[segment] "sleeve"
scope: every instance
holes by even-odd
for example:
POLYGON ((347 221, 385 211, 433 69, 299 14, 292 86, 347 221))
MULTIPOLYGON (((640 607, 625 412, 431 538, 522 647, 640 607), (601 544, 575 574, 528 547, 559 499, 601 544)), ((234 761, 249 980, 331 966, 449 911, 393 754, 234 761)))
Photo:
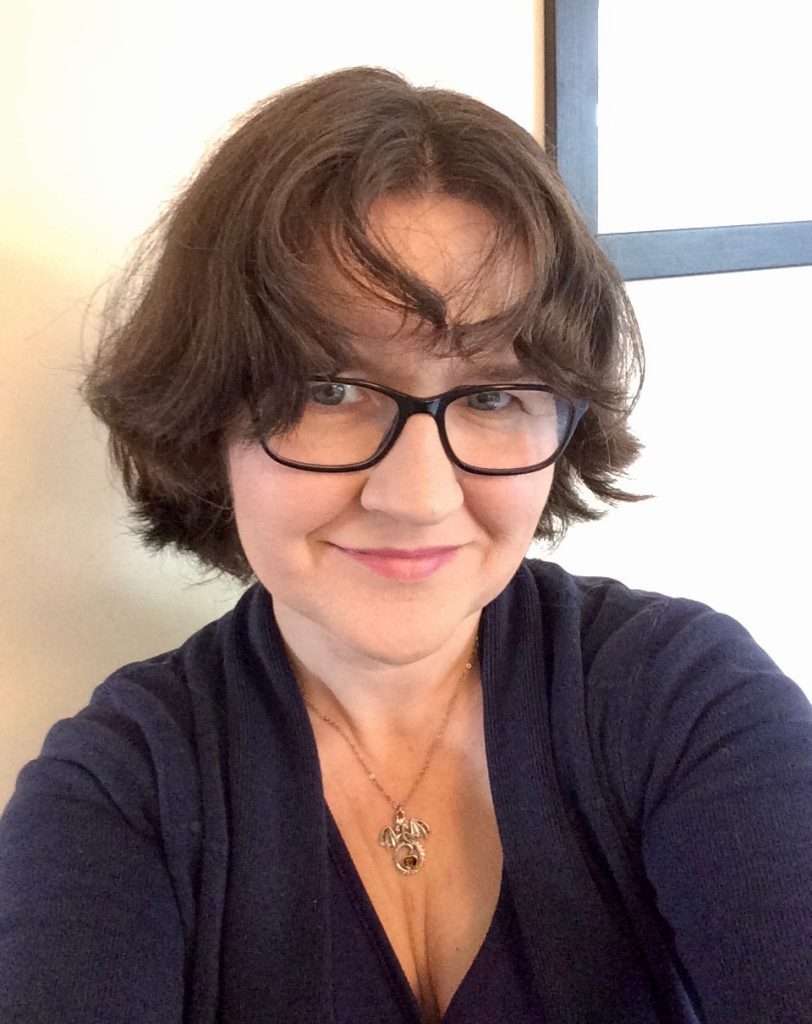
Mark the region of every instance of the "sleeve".
POLYGON ((644 700, 628 715, 624 740, 625 779, 646 780, 637 792, 643 863, 661 913, 672 930, 674 945, 708 1024, 801 1024, 812 1021, 812 707, 801 689, 787 678, 737 621, 694 602, 675 600, 664 604, 642 674, 644 700))
POLYGON ((155 770, 146 729, 127 714, 122 696, 127 690, 126 682, 119 691, 99 686, 89 706, 72 719, 57 722, 48 733, 40 756, 21 769, 14 793, 0 821, 0 1020, 7 1024, 181 1024, 183 1008, 184 944, 182 921, 162 845, 155 770))

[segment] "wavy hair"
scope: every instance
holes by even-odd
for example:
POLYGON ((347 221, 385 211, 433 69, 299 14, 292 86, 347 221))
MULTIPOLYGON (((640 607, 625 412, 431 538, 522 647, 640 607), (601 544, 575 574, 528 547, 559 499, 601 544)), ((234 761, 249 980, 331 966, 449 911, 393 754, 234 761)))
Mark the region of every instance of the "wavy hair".
POLYGON ((591 404, 555 469, 553 485, 534 537, 557 542, 573 521, 594 520, 605 514, 590 498, 609 503, 647 498, 624 491, 617 482, 642 449, 627 424, 645 374, 638 326, 620 276, 590 234, 548 155, 525 129, 480 101, 454 91, 414 85, 382 68, 356 67, 330 73, 284 89, 251 109, 215 149, 146 235, 103 307, 98 346, 85 368, 80 394, 109 431, 109 450, 134 511, 138 535, 153 550, 172 544, 207 567, 247 582, 254 576, 239 542, 231 502, 225 447, 235 437, 248 441, 294 425, 302 411, 307 377, 336 371, 352 361, 353 337, 325 299, 324 254, 355 291, 432 329, 419 341, 429 355, 452 354, 468 359, 509 338, 521 365, 540 374, 563 395, 586 398, 591 404), (483 321, 449 317, 448 300, 369 237, 368 214, 376 198, 442 193, 477 204, 491 214, 497 228, 470 282, 485 281, 494 267, 520 255, 530 281, 520 297, 483 321))

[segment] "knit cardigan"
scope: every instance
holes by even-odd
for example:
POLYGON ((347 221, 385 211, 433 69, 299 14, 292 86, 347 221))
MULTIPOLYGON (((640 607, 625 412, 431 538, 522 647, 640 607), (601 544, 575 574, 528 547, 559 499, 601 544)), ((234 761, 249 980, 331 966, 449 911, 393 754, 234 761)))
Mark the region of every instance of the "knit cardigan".
MULTIPOLYGON (((812 1021, 812 706, 736 621, 697 602, 630 589, 614 580, 573 576, 551 562, 525 559, 504 591, 483 610, 479 636, 487 760, 505 864, 533 977, 551 1024, 688 1024, 798 1024, 812 1021)), ((51 727, 39 757, 25 765, 0 823, 0 1019, 6 1024, 318 1024, 332 1021, 326 810, 314 735, 274 618, 272 596, 257 583, 224 615, 172 652, 120 668, 95 690, 87 708, 51 727)))

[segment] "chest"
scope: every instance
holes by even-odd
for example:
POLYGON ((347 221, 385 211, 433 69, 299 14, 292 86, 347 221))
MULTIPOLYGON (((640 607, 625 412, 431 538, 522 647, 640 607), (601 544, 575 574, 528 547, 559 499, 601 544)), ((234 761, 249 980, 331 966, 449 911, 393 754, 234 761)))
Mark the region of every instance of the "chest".
POLYGON ((404 875, 395 868, 394 851, 381 846, 378 841, 382 829, 393 824, 393 810, 361 774, 357 787, 325 781, 325 797, 373 908, 427 1022, 439 1022, 474 960, 489 929, 499 897, 502 874, 502 850, 489 783, 483 737, 473 735, 462 757, 446 751, 405 809, 407 816, 425 821, 431 831, 421 841, 426 859, 417 874, 404 875))

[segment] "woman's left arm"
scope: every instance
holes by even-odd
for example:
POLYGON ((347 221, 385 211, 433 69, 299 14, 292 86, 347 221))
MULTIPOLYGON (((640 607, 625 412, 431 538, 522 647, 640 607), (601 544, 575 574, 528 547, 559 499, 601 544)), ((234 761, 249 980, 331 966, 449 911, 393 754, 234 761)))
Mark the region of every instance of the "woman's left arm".
POLYGON ((799 1024, 812 1021, 812 705, 735 620, 694 602, 675 600, 664 605, 641 676, 646 685, 635 689, 639 699, 626 721, 624 778, 636 780, 643 863, 660 911, 673 931, 675 947, 700 1001, 707 1024, 799 1024))

